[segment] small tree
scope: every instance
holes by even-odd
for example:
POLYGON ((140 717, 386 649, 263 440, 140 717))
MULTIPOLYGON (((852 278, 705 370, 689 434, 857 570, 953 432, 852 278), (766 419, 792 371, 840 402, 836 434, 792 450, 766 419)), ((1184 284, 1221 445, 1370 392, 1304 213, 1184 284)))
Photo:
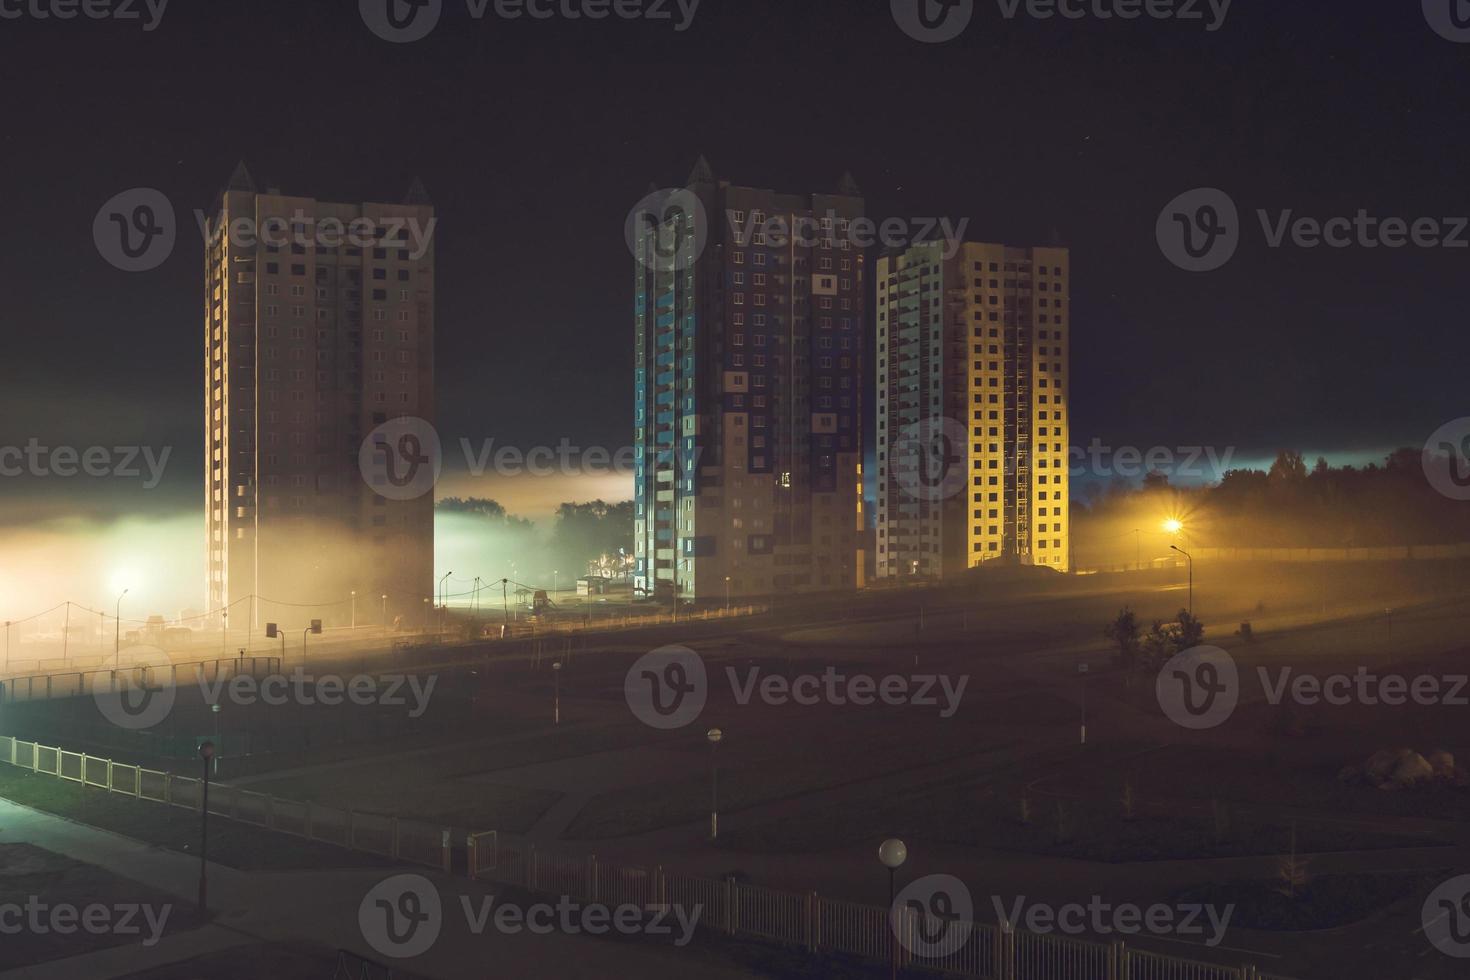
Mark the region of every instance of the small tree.
POLYGON ((1130 669, 1136 665, 1139 651, 1139 627, 1136 615, 1130 608, 1124 607, 1113 621, 1108 622, 1103 629, 1103 636, 1118 645, 1118 652, 1114 661, 1130 669))

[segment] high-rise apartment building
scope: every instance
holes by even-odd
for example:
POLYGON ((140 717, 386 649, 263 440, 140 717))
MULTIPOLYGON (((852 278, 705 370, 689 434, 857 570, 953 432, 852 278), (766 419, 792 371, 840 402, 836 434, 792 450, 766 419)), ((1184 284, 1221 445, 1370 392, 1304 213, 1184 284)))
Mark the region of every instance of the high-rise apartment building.
POLYGON ((360 465, 360 447, 377 426, 396 418, 434 419, 434 291, 433 208, 416 181, 404 203, 334 203, 258 189, 241 164, 218 201, 205 246, 205 378, 207 589, 210 610, 226 609, 252 595, 282 602, 340 603, 338 622, 347 622, 349 593, 360 623, 422 609, 433 588, 433 495, 384 494, 370 485, 360 465))
POLYGON ((635 255, 635 586, 650 592, 708 599, 855 588, 861 581, 864 263, 862 249, 852 242, 848 223, 863 215, 864 201, 849 177, 831 194, 787 194, 719 181, 701 159, 684 190, 629 232, 635 255))
POLYGON ((1070 567, 1068 502, 1069 254, 1064 248, 1022 248, 983 243, 929 242, 881 257, 877 266, 877 499, 876 574, 880 577, 952 575, 988 561, 1009 561, 1067 571, 1070 567))

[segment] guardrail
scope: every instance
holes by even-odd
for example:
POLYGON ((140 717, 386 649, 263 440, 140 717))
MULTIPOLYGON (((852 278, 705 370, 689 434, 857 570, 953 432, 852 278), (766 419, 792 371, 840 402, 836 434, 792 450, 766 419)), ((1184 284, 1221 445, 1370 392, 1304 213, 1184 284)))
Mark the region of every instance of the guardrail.
MULTIPOLYGON (((451 829, 410 819, 364 813, 307 802, 298 802, 212 781, 208 812, 217 816, 314 841, 439 869, 447 873, 452 871, 451 829)), ((140 799, 200 812, 203 780, 156 770, 0 735, 0 763, 140 799)))

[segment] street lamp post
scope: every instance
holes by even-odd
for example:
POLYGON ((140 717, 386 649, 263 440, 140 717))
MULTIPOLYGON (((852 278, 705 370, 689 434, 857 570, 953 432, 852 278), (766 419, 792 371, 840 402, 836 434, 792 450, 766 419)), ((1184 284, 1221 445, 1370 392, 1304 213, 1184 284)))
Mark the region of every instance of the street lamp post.
POLYGON ((1135 568, 1141 570, 1141 528, 1136 528, 1132 530, 1135 535, 1136 552, 1135 559, 1135 568))
POLYGON ((718 831, 718 800, 717 796, 718 772, 715 750, 723 737, 723 731, 718 728, 710 728, 706 735, 711 747, 711 796, 710 837, 711 841, 717 840, 718 831))
POLYGON ((1089 664, 1082 663, 1077 666, 1081 682, 1081 713, 1080 744, 1085 745, 1087 740, 1087 691, 1086 682, 1089 669, 1089 664))
POLYGON ((562 664, 559 660, 552 664, 554 679, 554 724, 559 725, 560 721, 560 705, 559 680, 562 664))
POLYGON ((207 915, 207 823, 209 812, 208 803, 211 763, 215 753, 215 744, 211 741, 205 741, 200 745, 199 752, 203 764, 201 823, 200 870, 197 905, 201 918, 207 915))
POLYGON ((351 590, 351 627, 355 632, 356 626, 356 598, 357 594, 356 590, 351 590))
POLYGON ((1193 617, 1193 606, 1192 597, 1193 593, 1192 578, 1192 557, 1189 553, 1175 545, 1170 545, 1171 549, 1176 551, 1185 556, 1187 561, 1188 575, 1188 605, 1190 616, 1193 617))
POLYGON ((386 611, 387 594, 381 594, 380 598, 381 602, 381 610, 382 624, 385 629, 389 626, 386 611))
MULTIPOLYGON (((889 887, 888 914, 896 939, 901 933, 901 921, 894 908, 896 871, 907 859, 907 846, 902 840, 894 838, 885 840, 879 847, 878 855, 880 861, 889 871, 889 887)), ((891 960, 891 977, 897 978, 898 943, 894 942, 891 960)))
POLYGON ((727 615, 730 613, 730 607, 731 601, 730 597, 731 577, 727 575, 724 579, 725 587, 725 611, 727 615))
POLYGON ((115 610, 115 660, 114 669, 120 668, 120 607, 122 599, 128 593, 129 589, 124 589, 117 599, 115 610))

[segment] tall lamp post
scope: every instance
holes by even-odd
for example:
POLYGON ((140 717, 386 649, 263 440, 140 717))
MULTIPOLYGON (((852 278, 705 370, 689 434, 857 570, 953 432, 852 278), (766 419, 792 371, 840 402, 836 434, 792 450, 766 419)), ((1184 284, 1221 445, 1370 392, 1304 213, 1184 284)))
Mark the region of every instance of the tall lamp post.
POLYGON ((1188 606, 1191 617, 1193 616, 1192 589, 1192 556, 1186 551, 1180 548, 1176 545, 1170 545, 1171 549, 1176 551, 1185 556, 1187 561, 1188 575, 1188 606))
POLYGON ((380 594, 381 608, 381 612, 382 624, 385 630, 389 625, 386 610, 386 603, 388 598, 387 594, 380 594))
POLYGON ((208 803, 211 763, 215 753, 215 744, 211 741, 204 741, 198 749, 203 765, 201 821, 200 872, 197 904, 201 918, 207 915, 207 823, 209 812, 208 803))
POLYGON ((120 606, 122 600, 130 590, 125 588, 118 597, 115 609, 115 670, 120 666, 120 606))
POLYGON ((1135 568, 1141 570, 1141 528, 1136 528, 1132 530, 1135 535, 1136 554, 1135 555, 1135 568))
POLYGON ((710 837, 712 841, 717 839, 718 829, 718 800, 717 796, 718 772, 715 750, 723 737, 723 731, 718 728, 710 728, 707 733, 707 739, 711 747, 711 798, 710 837))
POLYGON ((445 574, 439 581, 439 586, 437 592, 440 598, 439 600, 441 607, 447 605, 447 582, 454 572, 450 571, 445 574))
POLYGON ((560 721, 560 706, 559 679, 562 666, 561 661, 557 661, 552 664, 552 668, 554 677, 554 724, 559 725, 560 721))
MULTIPOLYGON (((901 934, 901 921, 894 907, 896 870, 905 863, 907 856, 906 844, 902 840, 894 838, 885 840, 878 849, 878 859, 889 871, 889 886, 888 915, 896 940, 901 934)), ((891 977, 897 978, 898 943, 894 941, 891 962, 891 977)))
POLYGON ((356 590, 351 590, 351 627, 355 632, 356 626, 356 598, 357 594, 356 590))

